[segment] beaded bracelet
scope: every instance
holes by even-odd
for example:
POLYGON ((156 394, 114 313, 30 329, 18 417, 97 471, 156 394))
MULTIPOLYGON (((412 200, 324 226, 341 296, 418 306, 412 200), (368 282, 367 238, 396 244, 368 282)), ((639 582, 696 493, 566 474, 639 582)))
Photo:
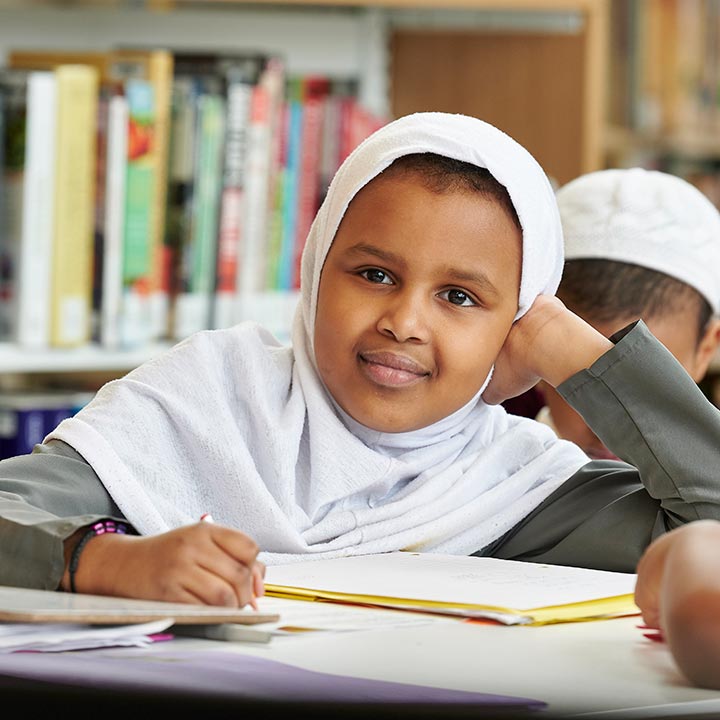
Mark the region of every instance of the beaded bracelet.
POLYGON ((119 521, 109 520, 101 520, 91 525, 87 531, 78 542, 73 550, 68 568, 71 592, 76 594, 75 579, 75 575, 77 571, 81 552, 89 541, 96 536, 107 534, 130 534, 131 532, 128 525, 119 521))

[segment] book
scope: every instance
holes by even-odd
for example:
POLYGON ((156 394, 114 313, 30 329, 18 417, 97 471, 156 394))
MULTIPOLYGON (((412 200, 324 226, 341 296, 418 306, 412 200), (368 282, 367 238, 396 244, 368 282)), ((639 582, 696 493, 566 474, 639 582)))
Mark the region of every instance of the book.
POLYGON ((264 55, 229 52, 209 52, 173 51, 176 73, 197 77, 207 76, 220 81, 220 90, 225 102, 225 132, 222 165, 222 184, 220 190, 214 294, 211 317, 211 327, 228 327, 236 322, 238 282, 246 232, 247 205, 246 200, 247 169, 250 146, 250 128, 252 97, 261 72, 266 62, 264 55))
POLYGON ((241 319, 248 319, 248 310, 247 305, 253 297, 263 293, 266 289, 267 235, 268 231, 271 167, 273 147, 272 129, 274 123, 271 113, 274 107, 272 83, 274 79, 271 68, 266 67, 253 90, 249 131, 249 145, 247 167, 246 213, 246 231, 238 284, 241 308, 241 319))
POLYGON ((47 434, 54 430, 63 419, 71 417, 91 399, 93 394, 76 391, 5 391, 0 397, 0 460, 30 453, 36 444, 42 443, 47 434))
POLYGON ((60 65, 54 70, 57 83, 57 106, 56 159, 54 191, 54 215, 50 315, 50 345, 57 347, 73 347, 85 344, 90 340, 90 320, 92 305, 92 267, 94 220, 95 152, 98 88, 98 73, 94 67, 83 65, 60 65))
POLYGON ((246 72, 238 71, 230 74, 226 91, 226 134, 218 236, 216 283, 211 325, 216 328, 229 327, 236 322, 237 282, 242 252, 242 244, 245 231, 245 209, 246 164, 248 147, 248 131, 251 101, 256 72, 255 64, 251 63, 246 72))
POLYGON ((168 184, 166 198, 166 222, 164 243, 169 266, 168 274, 170 286, 169 331, 170 336, 175 335, 176 315, 176 298, 184 288, 185 250, 191 230, 193 206, 195 152, 196 98, 197 92, 193 78, 185 76, 179 76, 174 79, 172 91, 170 148, 168 172, 168 184))
POLYGON ((144 623, 164 618, 172 618, 176 624, 194 624, 227 623, 254 624, 277 621, 280 617, 274 613, 263 613, 249 609, 166 602, 84 594, 73 594, 49 591, 0 586, 0 622, 54 623, 115 624, 144 623))
POLYGON ((190 221, 183 239, 180 269, 180 284, 175 300, 174 337, 179 340, 193 333, 210 327, 212 300, 214 293, 216 249, 219 213, 220 189, 224 132, 225 102, 218 85, 203 79, 195 82, 196 118, 193 141, 194 151, 190 221))
POLYGON ((493 620, 504 625, 539 625, 562 622, 581 621, 639 614, 633 598, 636 574, 613 572, 472 556, 461 556, 431 553, 396 552, 334 559, 301 561, 285 565, 268 565, 265 580, 266 595, 278 597, 348 603, 493 620))
POLYGON ((98 331, 100 344, 109 349, 118 349, 121 345, 121 322, 123 287, 123 270, 122 265, 125 210, 126 174, 129 112, 127 99, 124 94, 115 94, 108 100, 107 117, 105 173, 104 187, 103 238, 101 246, 101 257, 102 269, 99 280, 99 310, 100 318, 98 331))
POLYGON ((279 251, 277 289, 289 291, 293 285, 295 261, 295 244, 297 229, 298 203, 301 161, 303 116, 302 77, 294 76, 287 79, 287 128, 286 151, 283 186, 282 227, 282 239, 279 251))
POLYGON ((153 180, 150 243, 150 259, 151 267, 148 284, 151 340, 165 339, 169 334, 169 319, 170 287, 169 282, 170 260, 165 244, 165 215, 167 203, 168 165, 170 134, 172 85, 174 72, 174 59, 171 52, 162 48, 116 48, 112 57, 112 66, 115 75, 119 75, 122 67, 129 76, 138 65, 143 68, 142 77, 152 85, 153 97, 152 144, 145 162, 152 166, 153 180))
POLYGON ((3 123, 2 142, 3 152, 0 219, 2 243, 2 262, 0 266, 0 313, 3 337, 25 348, 43 348, 49 345, 50 315, 50 289, 53 235, 55 151, 56 81, 52 72, 11 70, 0 73, 0 94, 3 106, 3 123))
POLYGON ((330 81, 324 76, 305 76, 302 80, 301 94, 302 112, 302 124, 298 176, 297 218, 293 248, 291 289, 300 289, 300 270, 301 258, 305 243, 319 206, 320 171, 322 162, 325 103, 330 91, 330 81))
POLYGON ((153 152, 154 134, 154 89, 150 82, 138 79, 130 79, 125 82, 124 90, 127 103, 127 131, 122 248, 122 302, 120 316, 120 341, 122 346, 128 348, 146 345, 153 339, 154 333, 150 293, 154 275, 153 213, 155 198, 154 192, 156 165, 153 152))
POLYGON ((97 71, 100 84, 117 84, 131 78, 142 79, 152 83, 154 94, 153 148, 146 162, 154 167, 152 214, 150 243, 152 268, 149 288, 152 333, 154 340, 168 336, 170 289, 168 285, 171 258, 165 246, 165 223, 167 180, 170 134, 171 93, 173 80, 173 59, 171 52, 161 48, 119 47, 104 51, 88 51, 57 49, 13 49, 8 54, 7 62, 10 67, 37 70, 51 70, 61 64, 79 64, 93 67, 97 71))

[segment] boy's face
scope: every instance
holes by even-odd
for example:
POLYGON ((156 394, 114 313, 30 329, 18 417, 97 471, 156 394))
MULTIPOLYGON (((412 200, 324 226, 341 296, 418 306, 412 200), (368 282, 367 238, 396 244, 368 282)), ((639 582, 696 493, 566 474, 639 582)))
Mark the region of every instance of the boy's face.
POLYGON ((320 280, 314 342, 318 369, 324 383, 342 409, 362 425, 384 432, 405 432, 425 427, 459 409, 480 390, 501 348, 517 312, 521 265, 521 233, 503 208, 493 200, 468 191, 440 193, 428 191, 414 175, 375 178, 354 197, 342 221, 325 262, 320 280))

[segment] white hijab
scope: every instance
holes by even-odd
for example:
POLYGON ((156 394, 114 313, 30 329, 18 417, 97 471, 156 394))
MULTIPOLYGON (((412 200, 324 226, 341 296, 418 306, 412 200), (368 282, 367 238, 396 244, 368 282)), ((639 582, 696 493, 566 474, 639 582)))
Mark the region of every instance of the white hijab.
POLYGON ((487 406, 477 393, 471 402, 429 427, 414 432, 389 434, 365 428, 341 411, 327 393, 317 373, 312 345, 320 272, 339 223, 354 194, 400 156, 429 151, 487 168, 508 190, 523 227, 523 260, 518 317, 525 313, 538 294, 555 292, 562 268, 562 235, 553 191, 542 169, 528 152, 501 131, 475 118, 441 113, 417 113, 392 122, 363 142, 340 167, 309 233, 302 261, 301 300, 293 326, 292 347, 283 347, 262 327, 248 322, 229 329, 200 332, 100 390, 92 402, 47 437, 67 442, 88 461, 129 521, 143 534, 159 533, 195 521, 207 511, 219 522, 242 530, 258 542, 265 563, 402 550, 470 554, 480 550, 515 526, 589 459, 584 453, 538 422, 508 415, 501 406, 487 406))

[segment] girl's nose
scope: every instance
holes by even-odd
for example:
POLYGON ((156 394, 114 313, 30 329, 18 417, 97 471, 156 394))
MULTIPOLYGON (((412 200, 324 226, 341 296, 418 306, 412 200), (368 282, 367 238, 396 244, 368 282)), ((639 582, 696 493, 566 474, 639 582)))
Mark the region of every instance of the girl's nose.
POLYGON ((429 325, 430 309, 419 292, 399 291, 386 299, 379 316, 377 326, 378 331, 382 334, 393 338, 399 342, 427 342, 429 335, 429 325))

